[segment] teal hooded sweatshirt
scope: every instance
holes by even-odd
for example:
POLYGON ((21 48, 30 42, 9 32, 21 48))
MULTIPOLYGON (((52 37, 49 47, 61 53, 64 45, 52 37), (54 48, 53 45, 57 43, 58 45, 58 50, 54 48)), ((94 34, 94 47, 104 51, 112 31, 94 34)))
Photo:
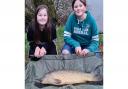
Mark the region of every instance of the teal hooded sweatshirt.
POLYGON ((99 31, 97 27, 96 21, 94 19, 91 15, 89 11, 84 12, 87 14, 86 19, 85 19, 82 21, 78 20, 75 14, 74 13, 74 12, 69 15, 71 16, 69 16, 64 28, 64 39, 65 43, 66 43, 74 47, 74 48, 78 47, 83 46, 85 45, 86 49, 87 49, 91 52, 95 52, 97 49, 99 45, 99 31))

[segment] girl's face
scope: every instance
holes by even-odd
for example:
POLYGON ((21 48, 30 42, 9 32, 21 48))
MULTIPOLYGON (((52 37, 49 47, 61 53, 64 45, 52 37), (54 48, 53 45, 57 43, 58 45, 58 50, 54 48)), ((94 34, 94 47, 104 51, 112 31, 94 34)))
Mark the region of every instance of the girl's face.
POLYGON ((48 19, 48 14, 46 9, 44 8, 45 9, 40 9, 37 15, 37 21, 39 25, 45 25, 47 23, 48 19))
POLYGON ((74 10, 75 14, 79 17, 82 17, 84 14, 86 10, 86 8, 83 3, 79 0, 76 0, 74 4, 74 10))

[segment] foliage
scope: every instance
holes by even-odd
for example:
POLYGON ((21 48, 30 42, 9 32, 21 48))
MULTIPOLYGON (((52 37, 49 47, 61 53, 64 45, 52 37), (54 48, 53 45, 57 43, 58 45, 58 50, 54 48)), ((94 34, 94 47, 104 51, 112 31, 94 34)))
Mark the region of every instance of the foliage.
POLYGON ((103 52, 103 34, 100 34, 99 37, 99 47, 101 52, 103 52))
POLYGON ((25 29, 30 22, 31 22, 34 17, 34 12, 37 6, 43 4, 47 5, 49 9, 50 17, 53 18, 51 17, 57 18, 56 11, 55 9, 53 0, 26 0, 25 7, 25 29), (28 2, 30 3, 27 3, 28 2))
POLYGON ((63 36, 64 26, 59 26, 57 29, 57 39, 56 43, 57 51, 58 54, 61 54, 61 51, 64 43, 63 36))
POLYGON ((25 32, 25 62, 28 62, 29 58, 28 59, 29 50, 30 46, 29 48, 29 44, 27 40, 27 34, 25 32))
POLYGON ((33 16, 34 18, 34 13, 30 12, 27 12, 26 10, 25 15, 25 29, 27 27, 32 20, 33 16))
POLYGON ((50 15, 52 17, 56 17, 56 13, 53 0, 33 0, 33 1, 35 8, 39 5, 44 4, 48 6, 50 15))

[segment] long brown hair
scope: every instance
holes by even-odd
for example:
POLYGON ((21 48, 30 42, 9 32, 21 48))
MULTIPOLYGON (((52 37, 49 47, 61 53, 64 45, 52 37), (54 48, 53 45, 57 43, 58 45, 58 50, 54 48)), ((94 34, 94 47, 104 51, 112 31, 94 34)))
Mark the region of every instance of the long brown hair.
POLYGON ((41 32, 39 25, 37 21, 37 16, 38 12, 42 9, 46 9, 46 10, 48 14, 48 20, 44 27, 44 29, 46 32, 47 37, 46 40, 47 38, 49 43, 51 40, 51 25, 49 13, 48 8, 46 5, 40 5, 36 8, 35 15, 35 19, 34 17, 35 21, 34 19, 35 23, 35 29, 34 40, 37 44, 38 42, 39 44, 41 37, 40 31, 41 32))

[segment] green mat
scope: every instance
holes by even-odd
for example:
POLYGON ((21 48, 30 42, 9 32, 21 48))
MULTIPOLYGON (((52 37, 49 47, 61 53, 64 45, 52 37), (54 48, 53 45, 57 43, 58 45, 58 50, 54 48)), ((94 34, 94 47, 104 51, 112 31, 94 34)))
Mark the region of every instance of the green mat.
POLYGON ((74 54, 70 55, 46 55, 39 60, 37 61, 31 61, 26 65, 25 74, 25 89, 103 89, 103 85, 102 84, 94 83, 81 84, 69 85, 60 86, 46 85, 40 84, 37 80, 41 79, 44 75, 50 72, 57 70, 74 70, 83 72, 87 72, 88 73, 93 72, 98 79, 103 80, 103 63, 102 59, 96 57, 95 54, 90 53, 85 57, 81 57, 74 54))

